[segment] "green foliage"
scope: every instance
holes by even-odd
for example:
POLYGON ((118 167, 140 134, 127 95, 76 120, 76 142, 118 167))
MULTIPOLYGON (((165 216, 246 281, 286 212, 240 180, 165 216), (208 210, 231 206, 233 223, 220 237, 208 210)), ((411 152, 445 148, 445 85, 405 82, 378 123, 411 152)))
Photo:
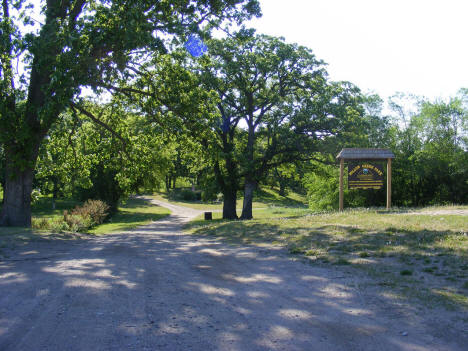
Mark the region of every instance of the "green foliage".
POLYGON ((183 200, 184 201, 196 201, 201 200, 201 191, 193 191, 190 189, 174 189, 170 191, 168 195, 169 199, 177 201, 183 200))
MULTIPOLYGON (((253 30, 242 30, 227 39, 209 41, 210 55, 199 61, 196 69, 205 87, 216 91, 220 97, 218 126, 215 127, 217 138, 212 142, 209 150, 213 159, 213 166, 219 188, 223 191, 225 201, 231 198, 242 184, 239 178, 243 178, 245 192, 242 218, 251 218, 252 197, 247 194, 265 179, 269 171, 282 165, 306 159, 313 153, 329 149, 338 137, 345 138, 353 128, 359 128, 362 112, 359 89, 349 83, 334 83, 328 81, 323 62, 317 59, 310 49, 294 44, 285 43, 284 39, 262 35, 255 35, 253 30), (246 130, 237 127, 241 121, 245 122, 246 130)), ((283 193, 285 191, 282 180, 280 187, 283 193)), ((283 179, 277 170, 279 180, 283 179)), ((282 174, 287 174, 283 168, 282 174)))
POLYGON ((107 218, 108 214, 109 206, 103 202, 99 200, 88 200, 81 206, 77 206, 71 211, 64 211, 63 216, 63 220, 67 227, 69 231, 76 232, 81 232, 86 231, 91 228, 102 223, 107 218))
POLYGON ((63 217, 63 221, 66 225, 66 230, 73 232, 73 233, 86 231, 88 229, 92 227, 92 222, 90 217, 88 216, 84 217, 81 215, 70 213, 69 214, 66 210, 63 217))
MULTIPOLYGON (((80 97, 82 87, 90 87, 97 96, 106 90, 121 91, 121 82, 136 81, 144 74, 140 66, 166 52, 170 42, 180 45, 190 33, 202 32, 206 35, 214 28, 223 25, 229 26, 233 22, 239 25, 244 20, 261 15, 258 0, 200 0, 189 2, 154 1, 77 1, 66 0, 58 2, 40 2, 42 17, 36 28, 28 26, 32 24, 33 7, 25 1, 12 2, 4 1, 1 11, 0 24, 0 147, 7 157, 8 164, 5 182, 10 182, 16 177, 22 180, 18 184, 18 193, 6 198, 0 218, 0 224, 30 224, 29 185, 42 141, 54 124, 60 123, 59 116, 70 106, 79 110, 83 109, 80 97), (24 72, 20 77, 13 77, 13 60, 22 60, 24 72)), ((54 194, 60 181, 47 176, 49 182, 53 182, 54 194)), ((127 189, 126 178, 122 176, 119 180, 121 188, 127 189)), ((187 94, 183 106, 190 105, 191 94, 187 94)), ((93 122, 111 131, 96 117, 93 122)), ((61 155, 47 155, 52 162, 61 155)), ((119 132, 112 135, 118 139, 119 132)), ((56 177, 63 179, 65 175, 56 177)))
MULTIPOLYGON (((341 147, 367 147, 390 148, 396 156, 392 164, 392 203, 401 206, 418 206, 438 204, 468 203, 468 149, 467 134, 468 106, 463 98, 463 90, 461 95, 446 102, 440 101, 433 102, 399 94, 389 101, 394 114, 393 119, 382 114, 382 100, 376 95, 366 97, 364 106, 367 112, 364 118, 365 128, 353 132, 355 136, 349 138, 347 142, 335 144, 341 147)), ((327 166, 312 162, 309 171, 304 178, 304 184, 307 189, 310 207, 315 210, 323 210, 338 209, 338 195, 339 169, 338 165, 327 166)), ((345 206, 377 206, 385 204, 385 187, 380 190, 345 190, 345 206)), ((333 163, 331 156, 328 162, 333 163)))
POLYGON ((310 173, 305 176, 304 181, 308 194, 309 208, 316 211, 327 210, 335 210, 338 208, 339 192, 339 186, 338 181, 339 173, 333 168, 337 167, 325 167, 322 173, 310 173))
POLYGON ((419 206, 427 204, 468 203, 468 185, 466 181, 468 177, 468 128, 467 124, 468 116, 468 105, 464 101, 463 90, 458 97, 451 99, 447 102, 437 101, 432 102, 427 100, 419 99, 414 110, 410 112, 406 111, 394 102, 394 110, 399 111, 399 120, 402 124, 396 134, 393 144, 393 148, 396 155, 394 166, 394 202, 400 205, 408 205, 419 206))
POLYGON ((91 220, 92 226, 98 225, 103 223, 108 216, 109 206, 105 202, 98 200, 87 200, 82 206, 78 206, 72 211, 72 215, 78 215, 84 218, 89 217, 91 220))

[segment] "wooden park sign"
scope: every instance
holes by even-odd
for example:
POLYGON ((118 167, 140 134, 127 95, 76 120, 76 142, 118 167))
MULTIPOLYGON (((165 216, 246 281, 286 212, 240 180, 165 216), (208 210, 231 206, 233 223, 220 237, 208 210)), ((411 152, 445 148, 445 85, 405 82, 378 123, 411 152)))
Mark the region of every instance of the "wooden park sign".
POLYGON ((343 211, 343 183, 344 163, 348 162, 348 188, 379 189, 383 187, 384 181, 384 172, 383 165, 378 162, 387 161, 387 196, 386 207, 388 210, 391 206, 391 161, 395 156, 389 149, 368 149, 346 148, 341 150, 337 157, 340 161, 339 209, 343 211))
POLYGON ((366 161, 364 162, 348 162, 348 189, 360 188, 367 189, 379 189, 383 186, 384 180, 383 165, 375 163, 371 163, 371 161, 366 161))

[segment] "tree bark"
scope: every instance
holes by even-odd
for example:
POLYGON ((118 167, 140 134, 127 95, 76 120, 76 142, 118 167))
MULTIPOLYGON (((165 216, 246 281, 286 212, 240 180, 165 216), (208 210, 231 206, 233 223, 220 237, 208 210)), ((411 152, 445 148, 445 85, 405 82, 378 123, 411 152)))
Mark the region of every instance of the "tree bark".
POLYGON ((237 190, 235 189, 228 189, 223 192, 223 219, 238 219, 236 207, 237 197, 237 190))
POLYGON ((56 202, 58 195, 58 179, 54 177, 53 182, 53 188, 52 205, 52 209, 55 210, 56 208, 56 202))
POLYGON ((31 227, 31 198, 34 169, 33 167, 28 167, 23 170, 6 168, 6 175, 2 210, 0 214, 0 226, 31 227))
POLYGON ((244 220, 251 219, 253 218, 252 211, 253 193, 257 186, 257 183, 254 181, 246 179, 244 189, 244 196, 242 213, 240 219, 244 220))
POLYGON ((165 181, 166 192, 169 193, 171 184, 171 180, 169 176, 167 175, 166 174, 165 181))

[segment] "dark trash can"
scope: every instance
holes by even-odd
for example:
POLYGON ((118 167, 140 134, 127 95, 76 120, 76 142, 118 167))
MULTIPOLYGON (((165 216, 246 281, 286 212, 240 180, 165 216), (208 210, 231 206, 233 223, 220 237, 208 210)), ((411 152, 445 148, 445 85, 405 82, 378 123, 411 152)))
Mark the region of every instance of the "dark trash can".
POLYGON ((204 212, 204 219, 207 220, 212 220, 212 212, 204 212))

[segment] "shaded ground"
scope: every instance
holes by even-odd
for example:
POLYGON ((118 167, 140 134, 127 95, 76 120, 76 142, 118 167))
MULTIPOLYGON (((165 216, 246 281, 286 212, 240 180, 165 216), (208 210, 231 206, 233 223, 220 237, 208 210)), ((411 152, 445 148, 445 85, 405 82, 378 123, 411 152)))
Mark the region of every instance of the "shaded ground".
POLYGON ((466 315, 444 310, 402 305, 378 290, 365 288, 368 278, 349 273, 346 267, 314 267, 295 260, 283 249, 236 246, 205 238, 181 234, 181 225, 202 212, 154 201, 171 209, 172 215, 163 220, 130 232, 85 240, 41 242, 33 242, 9 252, 9 258, 0 262, 0 350, 307 350, 464 350, 468 343, 466 315))

